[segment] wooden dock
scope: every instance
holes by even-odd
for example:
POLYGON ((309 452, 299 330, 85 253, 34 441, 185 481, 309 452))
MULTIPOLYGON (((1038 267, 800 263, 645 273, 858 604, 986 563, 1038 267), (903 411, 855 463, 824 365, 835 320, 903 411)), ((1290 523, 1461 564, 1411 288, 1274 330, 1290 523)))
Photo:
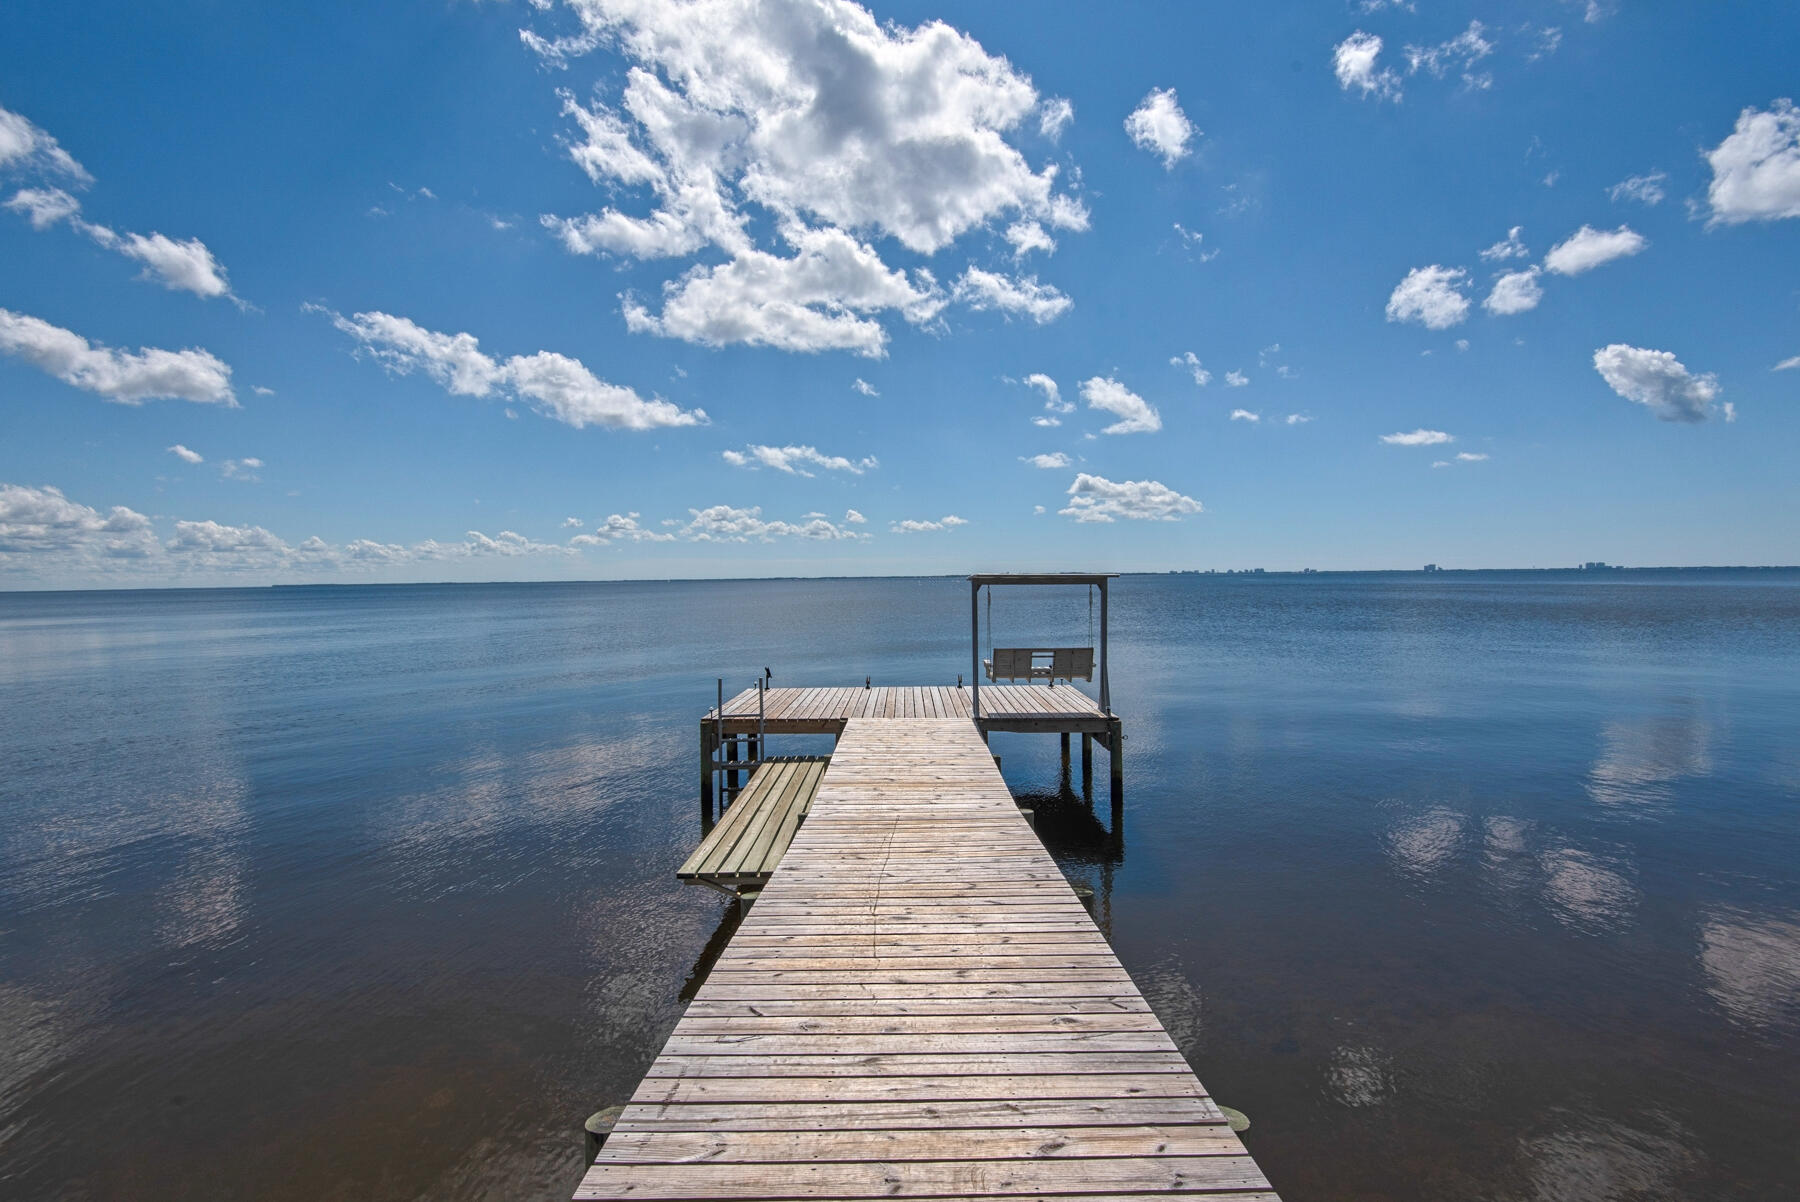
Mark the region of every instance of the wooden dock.
MULTIPOLYGON (((1091 1201, 1202 1193, 1225 1202, 1273 1202, 1275 1196, 1018 810, 975 723, 966 713, 874 717, 826 698, 797 705, 799 722, 827 709, 842 723, 838 744, 798 834, 623 1113, 575 1195, 579 1199, 1085 1198, 1091 1201)), ((899 706, 956 703, 945 691, 893 692, 899 706)))

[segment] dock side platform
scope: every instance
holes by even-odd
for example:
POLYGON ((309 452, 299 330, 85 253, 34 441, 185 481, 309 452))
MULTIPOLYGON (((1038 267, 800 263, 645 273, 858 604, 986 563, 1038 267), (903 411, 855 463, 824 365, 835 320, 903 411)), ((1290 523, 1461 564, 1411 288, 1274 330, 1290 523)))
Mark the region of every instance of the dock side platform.
POLYGON ((1275 1195, 1023 818, 969 716, 848 717, 803 826, 617 1122, 575 1195, 576 1199, 629 1199, 1132 1198, 1199 1193, 1224 1202, 1275 1202, 1275 1195))

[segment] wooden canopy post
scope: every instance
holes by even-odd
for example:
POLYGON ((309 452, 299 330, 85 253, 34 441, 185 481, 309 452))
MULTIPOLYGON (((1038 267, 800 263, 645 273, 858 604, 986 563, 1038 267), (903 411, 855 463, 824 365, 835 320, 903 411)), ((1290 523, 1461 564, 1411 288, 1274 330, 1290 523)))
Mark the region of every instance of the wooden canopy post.
POLYGON ((1099 700, 1102 709, 1110 718, 1111 714, 1107 650, 1108 642, 1108 590, 1106 578, 1102 577, 1099 581, 1101 604, 1100 637, 1099 651, 1100 667, 1099 700))
POLYGON ((971 677, 973 694, 972 701, 973 716, 979 728, 981 718, 980 697, 981 661, 979 627, 979 598, 981 586, 980 581, 972 581, 971 604, 971 677))

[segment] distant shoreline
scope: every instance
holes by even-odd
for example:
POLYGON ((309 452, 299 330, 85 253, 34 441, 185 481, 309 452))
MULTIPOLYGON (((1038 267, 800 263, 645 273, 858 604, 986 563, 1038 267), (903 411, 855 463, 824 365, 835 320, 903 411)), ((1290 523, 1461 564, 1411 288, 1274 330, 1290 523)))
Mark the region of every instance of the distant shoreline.
MULTIPOLYGON (((936 574, 702 577, 636 577, 632 578, 475 581, 343 581, 255 584, 163 585, 129 587, 33 588, 0 588, 0 595, 208 592, 396 588, 493 588, 500 587, 675 584, 746 584, 753 583, 963 579, 966 572, 936 574)), ((1744 574, 1800 573, 1800 565, 1732 565, 1624 566, 1608 564, 1590 567, 1514 568, 1322 569, 1174 569, 1120 573, 1121 578, 1204 577, 1258 578, 1431 577, 1556 577, 1596 581, 1661 575, 1744 574)))

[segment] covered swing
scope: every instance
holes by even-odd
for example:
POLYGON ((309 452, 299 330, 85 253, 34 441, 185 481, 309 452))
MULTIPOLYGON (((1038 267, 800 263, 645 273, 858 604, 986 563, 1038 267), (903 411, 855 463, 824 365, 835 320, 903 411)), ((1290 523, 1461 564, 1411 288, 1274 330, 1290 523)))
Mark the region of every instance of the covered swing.
POLYGON ((988 644, 991 649, 990 657, 980 661, 989 682, 1047 680, 1053 686, 1057 680, 1093 680, 1095 663, 1094 618, 1094 589, 1096 580, 1092 578, 1058 579, 1031 578, 1030 583, 1053 583, 1086 584, 1088 593, 1088 636, 1086 646, 1064 647, 999 647, 993 642, 992 583, 1015 583, 1004 578, 990 577, 988 593, 988 644))

